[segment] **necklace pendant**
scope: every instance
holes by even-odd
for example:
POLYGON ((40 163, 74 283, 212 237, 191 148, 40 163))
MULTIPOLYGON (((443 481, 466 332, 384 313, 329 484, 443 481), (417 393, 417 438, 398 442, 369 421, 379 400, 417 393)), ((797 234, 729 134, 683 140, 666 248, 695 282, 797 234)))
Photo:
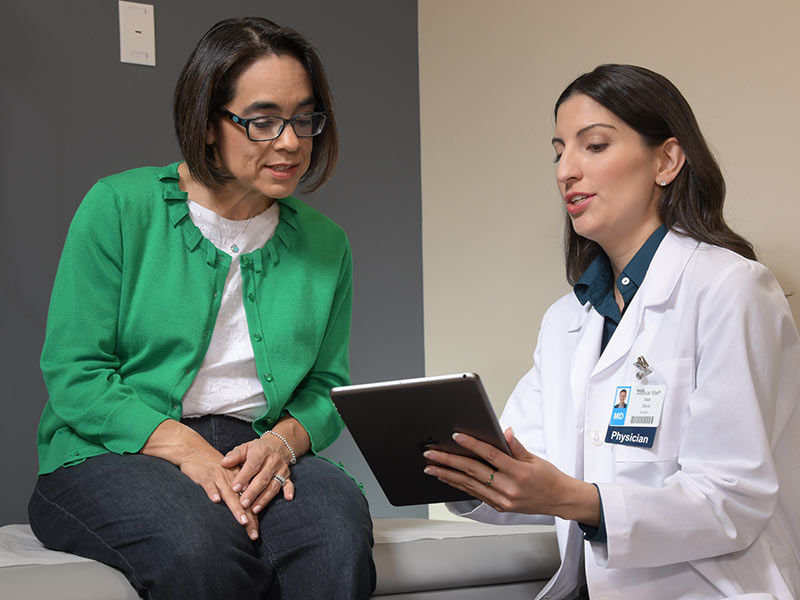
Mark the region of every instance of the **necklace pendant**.
POLYGON ((234 243, 230 248, 232 252, 237 253, 238 253, 240 249, 239 249, 238 245, 234 243))

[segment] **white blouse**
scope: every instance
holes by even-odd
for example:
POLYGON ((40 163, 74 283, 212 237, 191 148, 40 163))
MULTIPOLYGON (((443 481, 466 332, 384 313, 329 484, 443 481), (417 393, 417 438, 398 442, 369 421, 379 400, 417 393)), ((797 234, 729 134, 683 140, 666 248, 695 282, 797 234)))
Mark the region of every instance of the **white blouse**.
POLYGON ((221 250, 233 257, 224 288, 221 305, 206 356, 196 377, 183 399, 183 417, 197 417, 209 414, 223 414, 251 421, 266 412, 267 400, 258 377, 253 350, 250 342, 243 301, 242 282, 239 256, 263 247, 273 235, 279 221, 279 205, 276 201, 270 208, 249 220, 231 220, 223 218, 215 212, 189 200, 188 205, 191 219, 205 237, 221 250), (233 252, 232 247, 236 247, 239 252, 233 252))

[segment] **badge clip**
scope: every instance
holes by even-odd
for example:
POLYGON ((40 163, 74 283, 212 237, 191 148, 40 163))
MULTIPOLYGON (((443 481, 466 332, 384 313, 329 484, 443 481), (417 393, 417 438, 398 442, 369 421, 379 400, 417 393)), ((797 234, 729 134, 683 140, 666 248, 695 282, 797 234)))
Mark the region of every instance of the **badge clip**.
POLYGON ((641 380, 645 377, 653 372, 644 356, 639 356, 633 366, 637 369, 637 373, 635 375, 638 380, 641 380))

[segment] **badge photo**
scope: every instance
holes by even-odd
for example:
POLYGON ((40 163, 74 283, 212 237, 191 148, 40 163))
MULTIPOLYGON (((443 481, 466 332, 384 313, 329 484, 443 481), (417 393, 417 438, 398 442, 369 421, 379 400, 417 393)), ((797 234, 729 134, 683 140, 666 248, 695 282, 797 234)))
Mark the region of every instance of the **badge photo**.
POLYGON ((624 425, 626 417, 628 404, 631 393, 631 386, 618 386, 615 391, 613 407, 610 425, 620 426, 624 425))

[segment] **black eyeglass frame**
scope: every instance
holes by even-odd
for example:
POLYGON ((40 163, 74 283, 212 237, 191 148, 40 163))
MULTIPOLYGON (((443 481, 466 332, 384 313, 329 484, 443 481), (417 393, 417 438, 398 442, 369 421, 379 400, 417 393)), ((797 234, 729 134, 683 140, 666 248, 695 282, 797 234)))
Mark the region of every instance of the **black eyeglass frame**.
POLYGON ((273 141, 281 136, 287 124, 291 125, 295 135, 299 138, 315 137, 323 131, 326 120, 327 114, 321 111, 316 112, 304 113, 288 119, 283 118, 279 116, 266 115, 245 119, 226 109, 222 108, 219 111, 233 122, 241 126, 245 129, 248 139, 255 142, 260 142, 273 141), (252 139, 249 129, 250 125, 253 121, 266 118, 280 120, 282 122, 277 134, 273 137, 266 139, 252 139), (298 133, 295 127, 295 122, 300 119, 311 117, 318 116, 322 117, 322 122, 318 131, 309 135, 302 135, 298 133))

